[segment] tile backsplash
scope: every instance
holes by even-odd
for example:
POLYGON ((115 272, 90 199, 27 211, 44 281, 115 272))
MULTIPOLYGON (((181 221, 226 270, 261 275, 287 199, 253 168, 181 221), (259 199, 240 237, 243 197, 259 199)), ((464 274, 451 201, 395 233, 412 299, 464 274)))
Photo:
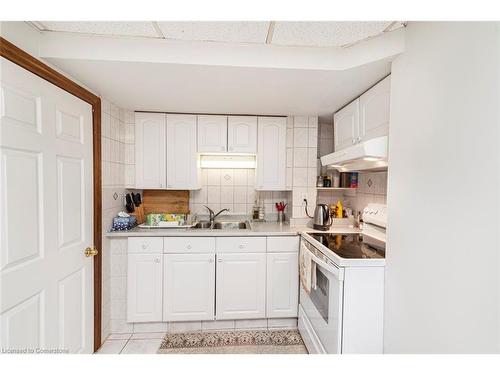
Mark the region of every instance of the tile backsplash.
POLYGON ((320 121, 319 125, 318 146, 318 157, 326 155, 334 151, 334 130, 333 123, 330 122, 320 121))
POLYGON ((127 134, 127 128, 134 130, 134 112, 121 109, 106 99, 101 98, 101 140, 102 160, 101 164, 102 174, 102 218, 103 232, 101 253, 102 257, 102 316, 101 333, 103 341, 111 331, 111 268, 113 263, 110 245, 110 240, 104 235, 111 227, 113 218, 123 208, 126 180, 126 167, 131 162, 130 156, 135 154, 130 152, 130 146, 127 134))
POLYGON ((358 188, 354 197, 347 197, 348 206, 357 211, 362 211, 365 206, 369 203, 379 203, 386 204, 387 200, 386 196, 387 194, 387 171, 383 171, 379 172, 365 172, 359 173, 358 188))
POLYGON ((292 213, 291 224, 305 224, 311 220, 306 216, 304 198, 308 199, 308 204, 313 208, 316 204, 316 178, 318 171, 317 155, 318 151, 318 116, 289 116, 287 123, 287 151, 290 150, 291 158, 287 158, 287 166, 290 166, 292 171, 292 190, 291 197, 292 213))
POLYGON ((358 188, 354 191, 348 191, 344 192, 340 191, 320 191, 318 195, 318 203, 324 203, 328 204, 335 203, 340 200, 345 207, 351 208, 354 212, 358 211, 362 211, 365 206, 369 203, 379 203, 386 204, 387 180, 387 171, 383 171, 379 172, 360 172, 358 176, 358 188))
POLYGON ((255 169, 201 169, 201 190, 190 191, 190 210, 192 214, 207 214, 206 205, 215 211, 225 208, 229 209, 231 214, 250 214, 256 198, 262 200, 265 206, 266 215, 275 213, 274 203, 281 200, 287 201, 287 192, 259 192, 255 191, 255 169))

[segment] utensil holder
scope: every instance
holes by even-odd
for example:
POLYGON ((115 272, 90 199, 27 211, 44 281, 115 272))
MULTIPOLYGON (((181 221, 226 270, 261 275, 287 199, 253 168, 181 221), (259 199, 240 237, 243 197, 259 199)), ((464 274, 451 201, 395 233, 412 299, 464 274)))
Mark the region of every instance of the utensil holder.
POLYGON ((137 222, 139 224, 141 224, 145 222, 145 217, 143 205, 142 204, 138 207, 135 207, 135 209, 133 213, 131 214, 136 216, 137 222))
POLYGON ((285 216, 284 211, 278 211, 277 218, 277 222, 280 223, 284 223, 285 221, 285 216))

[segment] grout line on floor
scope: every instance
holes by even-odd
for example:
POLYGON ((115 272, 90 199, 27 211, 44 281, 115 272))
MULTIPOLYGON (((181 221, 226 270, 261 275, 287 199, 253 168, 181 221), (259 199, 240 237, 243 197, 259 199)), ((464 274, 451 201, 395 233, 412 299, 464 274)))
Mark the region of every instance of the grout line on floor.
POLYGON ((130 338, 128 339, 127 340, 124 346, 123 346, 118 354, 122 354, 122 353, 124 349, 128 344, 130 340, 130 338))

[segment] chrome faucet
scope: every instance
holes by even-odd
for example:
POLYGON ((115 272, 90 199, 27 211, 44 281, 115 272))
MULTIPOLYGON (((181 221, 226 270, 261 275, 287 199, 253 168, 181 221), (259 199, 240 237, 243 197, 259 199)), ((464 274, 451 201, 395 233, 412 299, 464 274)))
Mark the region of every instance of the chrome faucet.
POLYGON ((213 210, 207 206, 205 204, 204 206, 209 212, 210 229, 213 229, 214 224, 216 217, 220 215, 221 213, 225 211, 229 211, 230 210, 226 208, 221 210, 217 213, 215 214, 213 210))

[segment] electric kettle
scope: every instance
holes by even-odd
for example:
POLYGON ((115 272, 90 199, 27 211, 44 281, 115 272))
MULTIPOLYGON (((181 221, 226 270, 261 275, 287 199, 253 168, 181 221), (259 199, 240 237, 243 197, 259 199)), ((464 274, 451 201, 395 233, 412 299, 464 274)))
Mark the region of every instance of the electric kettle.
POLYGON ((314 212, 314 216, 309 216, 307 209, 307 200, 304 199, 306 203, 306 213, 308 217, 313 218, 313 228, 319 230, 325 231, 329 229, 332 223, 328 205, 326 204, 317 204, 314 212))

